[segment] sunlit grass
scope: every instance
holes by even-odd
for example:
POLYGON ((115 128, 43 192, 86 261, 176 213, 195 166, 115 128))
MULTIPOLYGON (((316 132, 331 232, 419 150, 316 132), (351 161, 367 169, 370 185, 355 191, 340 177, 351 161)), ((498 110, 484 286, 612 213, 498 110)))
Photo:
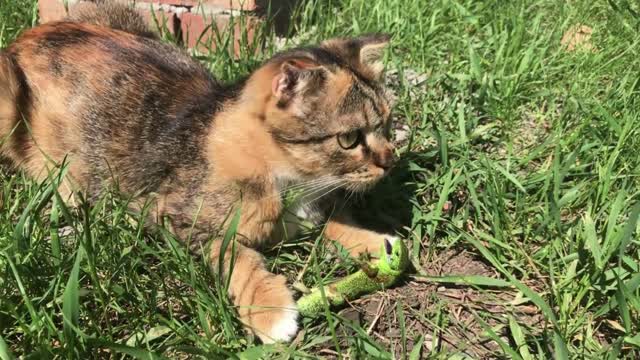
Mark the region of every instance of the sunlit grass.
MULTIPOLYGON (((39 185, 19 174, 0 169, 0 357, 60 358, 119 357, 124 353, 137 358, 299 358, 340 354, 353 358, 450 358, 479 357, 470 349, 473 342, 495 341, 482 356, 490 358, 638 358, 640 354, 640 249, 637 234, 640 150, 640 8, 632 2, 550 1, 384 1, 348 0, 308 2, 299 9, 294 29, 297 37, 311 43, 330 37, 380 31, 392 34, 393 49, 388 54, 388 67, 396 73, 397 117, 412 130, 408 142, 398 150, 403 159, 395 173, 364 202, 370 213, 388 212, 396 216, 404 206, 409 216, 403 233, 418 269, 405 286, 422 281, 449 289, 470 288, 500 303, 500 312, 474 306, 472 310, 480 330, 457 342, 454 329, 464 329, 455 312, 447 311, 448 299, 433 295, 429 307, 419 310, 396 298, 392 308, 398 336, 392 339, 378 337, 368 330, 370 323, 356 324, 337 314, 321 320, 302 319, 302 334, 290 345, 260 346, 244 332, 201 258, 189 256, 169 233, 149 234, 127 209, 125 201, 107 194, 96 204, 68 207, 57 201, 51 180, 39 185), (464 249, 496 274, 432 274, 427 266, 449 249, 464 249), (592 49, 569 52, 560 44, 564 33, 578 23, 593 28, 592 49), (537 322, 519 322, 524 307, 535 313, 537 322), (419 84, 411 83, 413 73, 426 74, 419 84), (418 323, 430 333, 414 330, 418 323)), ((317 246, 317 232, 311 231, 300 238, 274 248, 266 254, 274 270, 310 287, 355 268, 344 256, 317 246)), ((235 60, 221 47, 196 54, 219 77, 227 82, 248 72, 275 49, 273 36, 264 33, 235 60), (254 47, 265 45, 266 52, 255 56, 254 47)), ((20 30, 35 24, 34 1, 0 3, 0 46, 6 46, 20 30)), ((230 43, 231 33, 218 33, 217 41, 230 43)))

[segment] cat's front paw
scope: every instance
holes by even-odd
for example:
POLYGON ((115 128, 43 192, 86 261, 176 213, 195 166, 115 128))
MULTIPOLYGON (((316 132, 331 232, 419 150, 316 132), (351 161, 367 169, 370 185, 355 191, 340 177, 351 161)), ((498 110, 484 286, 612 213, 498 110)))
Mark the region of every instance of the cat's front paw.
POLYGON ((276 342, 286 342, 291 341, 298 331, 298 319, 299 313, 292 293, 286 285, 286 279, 282 276, 277 276, 273 275, 263 280, 256 286, 253 302, 244 320, 248 323, 251 330, 260 338, 263 343, 268 344, 276 342))
POLYGON ((299 314, 295 303, 291 304, 279 314, 274 316, 275 320, 266 336, 262 336, 260 337, 263 343, 267 344, 269 343, 282 341, 283 342, 289 342, 294 338, 298 331, 298 316, 299 314))

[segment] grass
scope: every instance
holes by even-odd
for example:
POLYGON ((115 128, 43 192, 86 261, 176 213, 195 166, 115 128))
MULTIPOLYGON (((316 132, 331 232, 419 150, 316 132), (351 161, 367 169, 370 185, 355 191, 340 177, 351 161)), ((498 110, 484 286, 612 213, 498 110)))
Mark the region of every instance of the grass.
MULTIPOLYGON (((388 63, 398 79, 393 86, 398 96, 396 118, 410 128, 409 140, 398 150, 403 159, 391 178, 360 203, 373 217, 391 208, 391 223, 405 226, 401 232, 411 248, 416 271, 401 287, 371 296, 352 305, 365 315, 360 319, 348 311, 328 313, 323 320, 303 319, 301 335, 291 344, 262 346, 243 333, 218 282, 209 275, 202 259, 189 257, 169 233, 148 235, 126 210, 126 201, 107 194, 95 204, 67 207, 55 198, 55 178, 40 185, 19 174, 0 169, 0 358, 47 358, 127 357, 146 358, 391 358, 631 359, 640 357, 640 243, 638 235, 640 156, 640 7, 632 1, 524 1, 421 0, 389 1, 348 0, 308 2, 297 14, 297 37, 309 43, 333 36, 384 30, 394 36, 388 63), (560 43, 564 33, 577 23, 592 27, 592 50, 569 51, 560 43), (415 73, 427 75, 417 84, 415 73)), ((313 230, 300 238, 278 246, 267 253, 271 268, 309 287, 353 270, 353 261, 321 247, 313 230)), ((0 45, 5 46, 23 29, 36 23, 34 0, 4 1, 0 5, 0 45)), ((260 59, 247 50, 237 62, 219 50, 197 56, 225 81, 247 73, 260 59)), ((274 37, 264 34, 269 53, 275 49, 274 37)))

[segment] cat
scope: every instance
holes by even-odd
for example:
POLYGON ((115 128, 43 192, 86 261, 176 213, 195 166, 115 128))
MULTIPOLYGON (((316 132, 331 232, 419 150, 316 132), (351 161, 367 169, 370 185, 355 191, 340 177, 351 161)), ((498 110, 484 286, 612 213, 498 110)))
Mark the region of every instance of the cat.
POLYGON ((94 197, 116 182, 119 190, 133 198, 133 208, 152 203, 151 220, 165 224, 196 253, 206 252, 213 271, 221 259, 227 276, 231 276, 229 294, 245 327, 266 343, 291 340, 298 332, 298 311, 285 277, 267 271, 259 248, 295 234, 295 219, 301 217, 325 226, 323 236, 340 244, 352 254, 376 253, 384 243, 397 241, 396 237, 359 227, 348 210, 334 211, 340 199, 331 190, 338 188, 356 192, 365 191, 387 175, 394 162, 394 150, 390 140, 391 98, 383 83, 383 56, 391 37, 380 34, 325 40, 320 45, 284 51, 270 58, 247 77, 227 86, 215 80, 207 70, 180 48, 162 41, 144 25, 133 10, 127 8, 129 21, 121 21, 123 8, 113 11, 98 6, 98 11, 28 29, 0 53, 0 152, 31 177, 41 180, 66 161, 68 172, 58 191, 68 200, 78 191, 94 197), (233 214, 240 211, 234 254, 229 247, 221 251, 222 236, 233 214), (292 211, 285 211, 283 193, 299 189, 302 193, 292 211))

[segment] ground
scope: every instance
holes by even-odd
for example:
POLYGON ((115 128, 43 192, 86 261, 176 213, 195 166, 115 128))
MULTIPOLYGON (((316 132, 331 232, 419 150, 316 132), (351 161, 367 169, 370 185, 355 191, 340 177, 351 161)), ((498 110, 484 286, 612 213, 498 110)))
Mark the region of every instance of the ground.
MULTIPOLYGON (((519 359, 640 358, 640 243, 638 239, 640 140, 640 7, 634 1, 552 1, 344 0, 304 2, 297 13, 294 42, 263 35, 268 48, 261 57, 247 50, 237 62, 219 50, 197 56, 219 77, 228 81, 246 73, 278 47, 317 41, 332 36, 378 31, 391 33, 394 45, 387 57, 390 83, 396 93, 395 126, 401 160, 390 178, 357 202, 363 218, 399 233, 410 247, 414 269, 399 286, 363 298, 320 319, 302 319, 302 330, 292 343, 263 346, 242 331, 219 284, 207 272, 202 260, 188 256, 170 234, 147 235, 138 221, 124 210, 127 203, 108 194, 93 206, 66 207, 56 200, 50 183, 38 184, 5 167, 0 173, 0 358, 47 358, 318 358, 514 358, 519 359)), ((273 271, 287 275, 297 289, 332 280, 358 268, 350 258, 319 245, 316 229, 266 252, 273 271)), ((0 46, 6 46, 21 30, 37 23, 34 0, 0 2, 0 46)))

